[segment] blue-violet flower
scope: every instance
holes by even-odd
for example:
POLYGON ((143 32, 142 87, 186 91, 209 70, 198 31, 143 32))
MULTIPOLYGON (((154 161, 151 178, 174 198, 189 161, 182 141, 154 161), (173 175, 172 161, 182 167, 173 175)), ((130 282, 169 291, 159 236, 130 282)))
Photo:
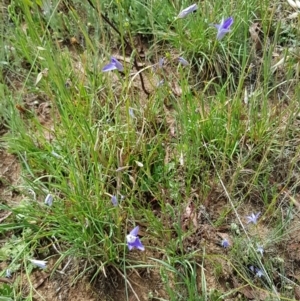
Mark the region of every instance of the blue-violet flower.
POLYGON ((106 72, 114 70, 119 70, 117 71, 123 72, 124 69, 123 66, 116 58, 112 57, 111 56, 111 60, 110 63, 105 66, 102 68, 102 72, 106 72))
POLYGON ((264 272, 262 270, 251 265, 249 268, 254 274, 255 272, 255 276, 261 278, 263 275, 264 277, 264 272))
POLYGON ((159 59, 158 66, 159 68, 163 68, 163 66, 165 62, 165 58, 163 57, 159 59))
POLYGON ((135 117, 134 113, 133 108, 129 108, 129 114, 131 118, 135 118, 135 117))
POLYGON ((257 222, 257 220, 259 216, 261 213, 262 212, 260 212, 256 214, 252 213, 251 215, 247 216, 246 215, 247 221, 248 225, 250 223, 256 224, 257 222))
POLYGON ((214 24, 218 31, 217 32, 217 40, 221 40, 225 35, 227 33, 231 31, 230 28, 233 23, 233 19, 234 18, 230 17, 226 19, 222 18, 222 20, 220 24, 214 24))
POLYGON ((178 15, 177 18, 184 18, 191 13, 197 10, 198 6, 197 4, 194 4, 190 6, 181 11, 178 15))
POLYGON ((189 62, 182 57, 178 57, 178 59, 179 63, 183 66, 188 66, 189 64, 189 62))
POLYGON ((126 237, 127 243, 129 250, 133 250, 131 249, 136 248, 142 251, 146 250, 145 249, 137 235, 138 235, 139 227, 140 226, 136 226, 126 237))
POLYGON ((118 206, 118 200, 116 196, 114 194, 111 198, 111 203, 112 201, 113 206, 116 206, 114 207, 118 206))
POLYGON ((264 250, 262 246, 258 245, 256 251, 262 255, 263 257, 264 250))
POLYGON ((52 206, 53 202, 53 196, 51 194, 47 194, 46 198, 45 199, 44 203, 50 207, 52 206))
POLYGON ((264 276, 264 272, 260 269, 256 268, 256 276, 260 278, 263 276, 264 276))
POLYGON ((221 242, 222 247, 227 248, 230 246, 229 241, 227 239, 223 239, 221 242))

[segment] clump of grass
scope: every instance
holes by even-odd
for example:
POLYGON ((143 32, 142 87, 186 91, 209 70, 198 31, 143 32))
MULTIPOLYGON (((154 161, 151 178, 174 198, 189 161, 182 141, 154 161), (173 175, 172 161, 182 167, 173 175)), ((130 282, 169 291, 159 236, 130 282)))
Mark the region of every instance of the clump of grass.
POLYGON ((260 291, 267 291, 273 298, 278 298, 273 274, 278 265, 258 250, 262 244, 266 251, 274 243, 279 244, 289 230, 291 219, 283 221, 275 204, 281 193, 272 183, 283 185, 293 195, 297 189, 297 183, 291 184, 292 173, 297 171, 296 159, 289 166, 291 171, 280 181, 272 174, 282 167, 278 161, 287 151, 296 156, 298 151, 292 137, 298 134, 296 121, 299 111, 296 107, 297 94, 289 76, 284 80, 290 91, 277 97, 275 91, 280 91, 281 79, 274 76, 272 54, 279 39, 279 27, 268 37, 269 29, 276 20, 268 9, 270 2, 253 1, 231 2, 224 5, 219 1, 213 6, 205 0, 197 12, 182 19, 174 19, 185 5, 178 2, 169 2, 162 7, 161 1, 151 1, 147 4, 129 1, 115 2, 103 1, 93 10, 89 5, 76 2, 65 13, 59 13, 60 1, 55 2, 48 10, 43 5, 44 14, 38 9, 39 3, 14 3, 9 6, 9 14, 16 30, 1 40, 15 48, 13 72, 24 75, 20 89, 9 92, 7 78, 3 94, 6 98, 1 115, 10 131, 2 139, 3 145, 21 161, 23 184, 17 188, 23 196, 19 206, 0 205, 2 209, 10 210, 13 214, 7 223, 0 225, 5 233, 16 233, 1 250, 13 273, 17 273, 21 265, 29 269, 28 259, 56 259, 54 269, 68 258, 84 259, 90 267, 82 270, 87 273, 93 269, 104 274, 107 268, 113 266, 127 279, 127 270, 136 268, 134 258, 140 268, 153 267, 152 257, 157 253, 162 255, 153 259, 159 270, 170 300, 214 300, 234 293, 239 289, 228 281, 226 294, 219 286, 210 291, 206 283, 213 273, 205 270, 213 264, 216 284, 225 274, 224 262, 231 267, 231 282, 245 283, 260 291), (134 52, 129 54, 129 63, 124 64, 124 72, 102 73, 102 68, 117 49, 123 57, 127 52, 125 40, 133 44, 136 34, 146 35, 153 46, 146 57, 147 67, 141 71, 145 78, 152 77, 165 81, 160 87, 153 85, 150 96, 131 88, 137 77, 131 78, 134 52), (243 222, 244 206, 260 207, 262 222, 276 229, 267 242, 261 237, 257 224, 250 228, 243 222), (222 247, 221 239, 204 241, 201 230, 207 226, 213 234, 221 226, 232 222, 234 226, 226 232, 233 238, 228 249, 222 247), (270 38, 271 46, 258 53, 248 35, 249 25, 259 18, 264 32, 263 45, 270 38), (129 258, 125 236, 137 225, 141 227, 141 240, 147 250, 144 254, 135 253, 129 258), (230 16, 235 20, 231 30, 221 41, 216 40, 216 28, 210 25, 230 16), (99 13, 104 11, 122 35, 115 34, 110 26, 101 19, 99 13), (222 198, 227 202, 220 214, 214 215, 212 209, 222 198), (254 85, 249 78, 250 66, 257 63, 254 85), (184 67, 178 63, 178 56, 185 58, 189 65, 184 67), (44 203, 48 194, 53 195, 53 203, 44 203), (17 253, 13 248, 22 238, 22 243, 17 253), (162 57, 167 61, 163 66, 157 65, 162 57), (189 242, 200 236, 201 243, 189 242))

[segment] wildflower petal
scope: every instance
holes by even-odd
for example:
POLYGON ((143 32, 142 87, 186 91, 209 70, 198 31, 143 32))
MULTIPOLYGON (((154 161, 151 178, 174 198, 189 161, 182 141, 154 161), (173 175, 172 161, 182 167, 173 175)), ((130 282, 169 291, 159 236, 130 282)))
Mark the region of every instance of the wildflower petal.
POLYGON ((252 213, 251 215, 247 216, 246 215, 247 220, 247 224, 251 223, 256 224, 257 222, 257 220, 259 216, 261 213, 262 212, 258 212, 257 214, 252 213))
POLYGON ((217 36, 217 40, 221 40, 225 35, 225 34, 229 32, 229 30, 227 30, 221 29, 223 30, 218 30, 217 36))
POLYGON ((262 246, 257 246, 257 247, 256 251, 262 255, 263 257, 264 250, 262 246))
POLYGON ((177 18, 184 18, 191 13, 197 10, 198 6, 197 4, 194 4, 184 9, 178 14, 177 18))
POLYGON ((133 108, 129 108, 129 114, 131 118, 135 118, 135 117, 134 113, 133 108))
POLYGON ((255 276, 261 278, 263 276, 265 276, 264 272, 260 269, 256 267, 252 266, 250 266, 249 268, 254 274, 255 272, 255 276))
POLYGON ((133 245, 128 243, 128 248, 130 252, 134 247, 133 245))
POLYGON ((178 59, 179 63, 183 66, 188 66, 189 64, 189 62, 182 57, 178 57, 178 59))
POLYGON ((158 63, 158 67, 161 68, 163 68, 163 66, 165 62, 165 58, 163 57, 164 58, 160 58, 158 63))
POLYGON ((117 70, 121 72, 124 70, 123 66, 116 58, 112 57, 111 56, 111 60, 110 63, 106 65, 102 68, 102 72, 106 72, 114 70, 117 70))
POLYGON ((229 241, 227 239, 223 239, 221 243, 222 247, 227 248, 230 246, 229 241))
POLYGON ((112 63, 110 63, 108 64, 102 68, 102 72, 106 72, 110 71, 115 70, 117 69, 116 65, 112 63))
POLYGON ((139 227, 140 226, 136 226, 132 231, 131 229, 130 235, 137 237, 136 236, 138 235, 139 227))
POLYGON ((52 206, 53 202, 53 196, 50 194, 48 194, 45 199, 44 203, 50 207, 52 206))
POLYGON ((116 58, 112 57, 111 58, 111 63, 115 64, 116 68, 118 69, 118 71, 122 72, 124 70, 123 66, 116 58))
POLYGON ((118 200, 116 196, 114 194, 111 198, 111 203, 112 201, 113 206, 116 206, 114 207, 118 206, 118 200))
POLYGON ((134 243, 137 237, 130 234, 129 233, 126 237, 127 243, 130 244, 130 245, 134 243))
POLYGON ((213 25, 217 30, 217 40, 221 40, 225 35, 227 33, 231 31, 231 29, 230 28, 234 21, 232 17, 228 17, 230 18, 224 19, 226 20, 222 19, 220 24, 213 24, 213 25))
POLYGON ((264 276, 264 272, 261 270, 257 268, 256 271, 256 276, 260 278, 263 276, 264 276))
POLYGON ((233 23, 233 19, 234 18, 231 17, 227 18, 225 21, 224 19, 223 25, 223 29, 230 29, 230 28, 233 23))
POLYGON ((145 250, 145 248, 141 242, 139 238, 137 238, 134 244, 135 247, 140 250, 143 251, 145 250))
POLYGON ((47 268, 47 261, 41 260, 29 259, 30 262, 34 265, 38 267, 43 269, 47 268))
POLYGON ((142 251, 146 250, 145 249, 145 248, 138 237, 137 237, 139 229, 139 226, 136 226, 126 237, 127 243, 129 250, 133 250, 131 249, 136 248, 142 251))

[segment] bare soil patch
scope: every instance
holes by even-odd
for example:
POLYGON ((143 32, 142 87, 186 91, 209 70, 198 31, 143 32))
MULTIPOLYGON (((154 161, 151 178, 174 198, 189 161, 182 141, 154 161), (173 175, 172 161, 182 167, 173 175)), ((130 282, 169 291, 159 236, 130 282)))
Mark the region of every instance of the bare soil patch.
MULTIPOLYGON (((20 178, 21 168, 20 164, 15 156, 11 154, 7 153, 7 151, 3 149, 0 149, 0 199, 1 203, 11 206, 18 204, 21 198, 21 196, 16 187, 20 182, 20 178)), ((0 216, 7 214, 3 211, 2 214, 0 212, 0 216)))

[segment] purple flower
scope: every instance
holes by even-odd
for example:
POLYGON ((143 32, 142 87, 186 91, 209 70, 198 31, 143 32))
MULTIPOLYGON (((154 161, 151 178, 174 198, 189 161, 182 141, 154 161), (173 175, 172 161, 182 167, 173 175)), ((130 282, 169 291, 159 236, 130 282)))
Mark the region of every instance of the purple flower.
POLYGON ((189 62, 182 57, 178 57, 178 59, 179 63, 183 66, 188 66, 189 64, 189 62))
POLYGON ((216 27, 218 31, 217 32, 217 40, 221 40, 224 36, 227 33, 231 31, 230 28, 233 23, 233 19, 234 18, 230 17, 226 19, 222 18, 222 20, 220 24, 214 24, 214 27, 216 27))
POLYGON ((163 68, 163 66, 165 62, 165 58, 163 57, 164 58, 160 58, 158 63, 158 67, 161 68, 163 68))
POLYGON ((135 117, 134 113, 133 108, 129 108, 129 114, 131 118, 135 118, 135 117))
POLYGON ((256 273, 256 276, 260 278, 263 276, 264 276, 264 272, 261 270, 257 268, 255 269, 256 273))
POLYGON ((255 272, 255 276, 261 278, 263 275, 264 277, 264 272, 262 270, 251 265, 249 268, 254 274, 255 272))
POLYGON ((258 245, 256 251, 262 255, 263 257, 264 250, 262 246, 258 245))
POLYGON ((257 220, 259 216, 261 213, 262 212, 257 213, 256 216, 253 212, 251 215, 247 216, 246 215, 247 220, 247 224, 251 223, 256 224, 257 222, 257 220))
POLYGON ((230 245, 228 240, 227 239, 223 239, 221 243, 221 246, 225 248, 228 248, 230 245))
POLYGON ((194 4, 190 6, 181 11, 178 15, 177 18, 184 18, 191 13, 197 10, 198 6, 197 4, 194 4))
POLYGON ((53 202, 53 196, 50 194, 48 194, 45 199, 44 203, 50 207, 52 206, 53 202))
POLYGON ((113 57, 111 57, 111 59, 110 63, 103 67, 102 72, 106 72, 114 70, 119 70, 117 71, 123 72, 124 69, 122 64, 115 58, 113 57))
POLYGON ((136 248, 142 251, 146 250, 145 249, 137 235, 138 235, 139 227, 140 226, 136 226, 126 237, 127 243, 129 250, 133 250, 131 249, 136 248))
POLYGON ((111 203, 112 201, 113 206, 116 206, 114 207, 118 206, 118 200, 116 196, 114 194, 111 198, 111 203))

